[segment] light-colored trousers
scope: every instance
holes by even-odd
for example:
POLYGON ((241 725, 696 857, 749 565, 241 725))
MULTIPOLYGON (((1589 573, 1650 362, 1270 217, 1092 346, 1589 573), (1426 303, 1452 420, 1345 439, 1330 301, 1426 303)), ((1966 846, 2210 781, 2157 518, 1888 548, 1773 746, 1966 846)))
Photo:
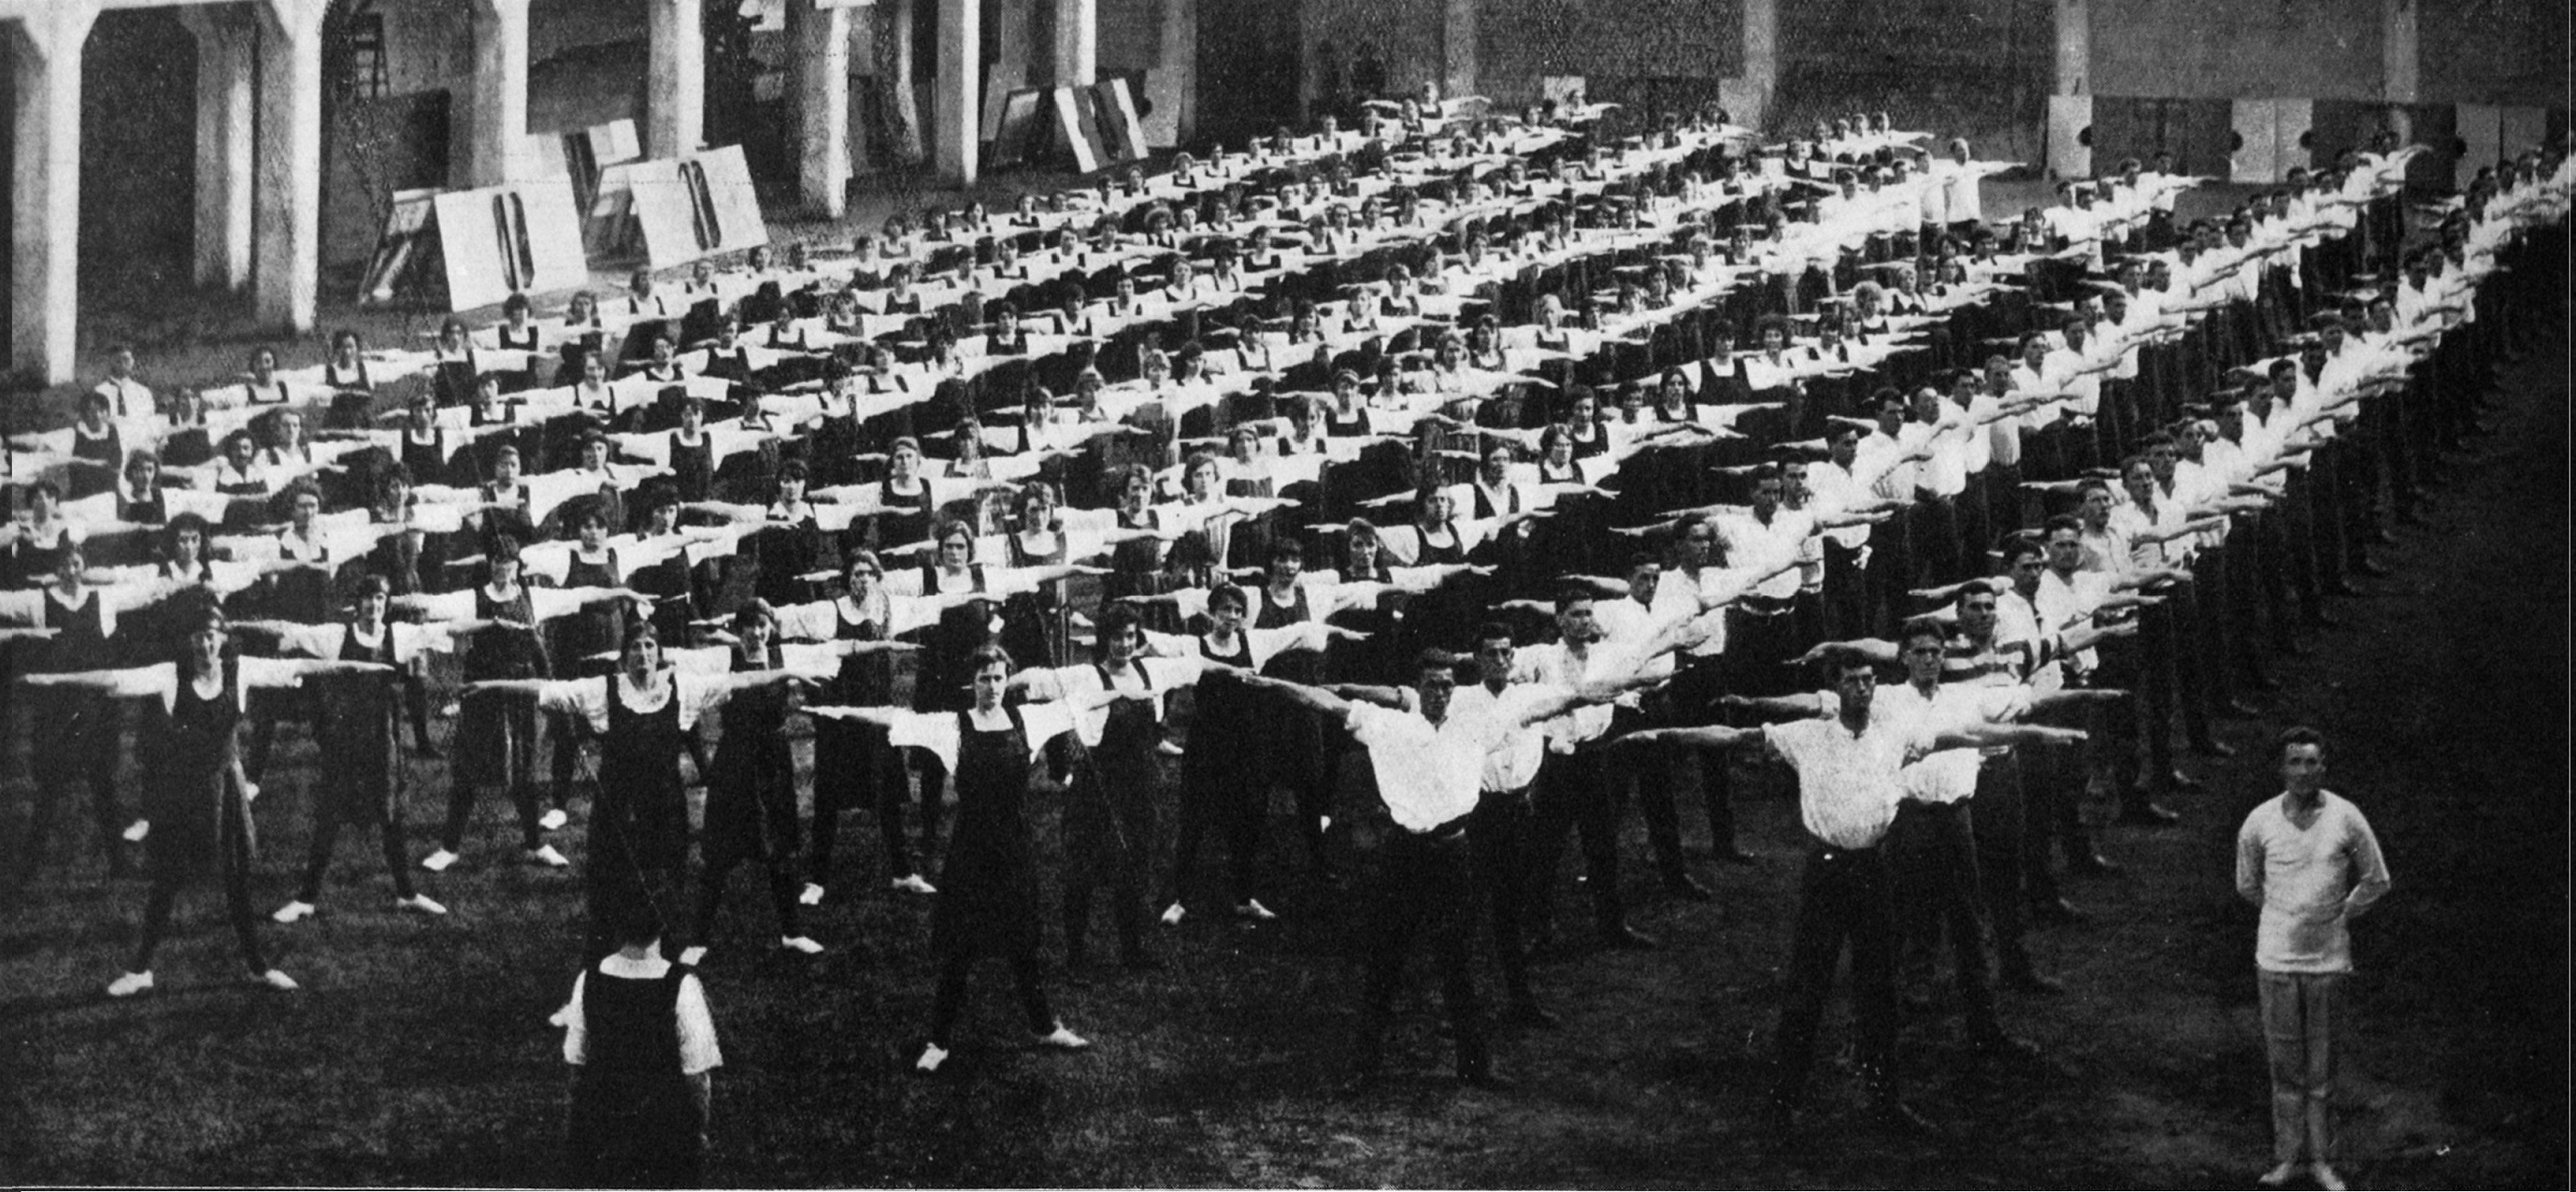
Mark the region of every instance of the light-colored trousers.
POLYGON ((2258 970, 2260 1013, 2270 1075, 2275 1163, 2329 1162, 2331 1153, 2330 1099, 2335 1081, 2335 1048, 2332 1037, 2342 1012, 2342 992, 2348 973, 2293 973, 2258 970))

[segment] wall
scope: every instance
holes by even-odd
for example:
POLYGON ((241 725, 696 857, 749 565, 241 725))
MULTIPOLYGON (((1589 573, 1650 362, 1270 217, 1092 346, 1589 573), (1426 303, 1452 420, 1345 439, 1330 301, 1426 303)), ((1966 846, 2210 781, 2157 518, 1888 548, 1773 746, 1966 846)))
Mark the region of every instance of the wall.
POLYGON ((1856 111, 1887 110, 1903 128, 1970 137, 1983 157, 2010 158, 2035 156, 2054 50, 2052 7, 2046 0, 1918 0, 1910 4, 1881 0, 1804 0, 1780 4, 1778 94, 1769 124, 1773 130, 1808 127, 1816 120, 1856 111))
POLYGON ((1551 75, 1585 76, 1589 94, 1605 100, 1628 94, 1626 80, 1696 80, 1714 97, 1716 80, 1739 75, 1742 69, 1741 0, 1632 0, 1626 3, 1584 3, 1579 0, 1484 0, 1478 18, 1479 91, 1499 102, 1520 106, 1540 99, 1540 78, 1551 75))
POLYGON ((2093 0, 2091 94, 2184 98, 2291 97, 2360 99, 2378 97, 2383 74, 2381 14, 2376 0, 2093 0))
POLYGON ((2568 9, 2553 0, 2415 0, 2424 7, 2418 21, 2422 103, 2477 103, 2568 108, 2569 98, 2566 52, 2569 44, 2568 9))
POLYGON ((1142 95, 1136 96, 1147 141, 1154 146, 1174 146, 1194 135, 1197 80, 1197 6, 1194 0, 1096 0, 1096 69, 1104 76, 1130 70, 1146 72, 1142 95))

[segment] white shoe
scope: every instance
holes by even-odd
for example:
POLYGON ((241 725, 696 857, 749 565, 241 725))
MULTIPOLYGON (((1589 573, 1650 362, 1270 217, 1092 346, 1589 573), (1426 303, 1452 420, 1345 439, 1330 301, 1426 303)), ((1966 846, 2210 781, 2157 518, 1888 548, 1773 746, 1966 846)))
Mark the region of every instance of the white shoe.
POLYGON ((1234 909, 1238 918, 1259 922, 1268 922, 1276 920, 1278 916, 1255 899, 1247 899, 1234 909))
POLYGON ((422 869, 432 872, 443 872, 459 859, 459 855, 443 847, 424 858, 419 864, 422 869))
POLYGON ((150 828, 149 820, 137 819, 130 824, 122 833, 122 839, 130 843, 141 843, 147 838, 150 828))
POLYGON ((914 1071, 926 1074, 936 1072, 948 1057, 950 1053, 934 1044, 926 1044, 914 1067, 914 1071))
POLYGON ((1090 1042, 1058 1023, 1051 1032, 1037 1037, 1034 1045, 1044 1048, 1068 1051, 1084 1050, 1091 1046, 1090 1042))
POLYGON ((1164 740, 1158 743, 1156 748, 1158 753, 1164 756, 1183 756, 1184 751, 1180 745, 1168 740, 1164 740))
POLYGON ((314 904, 300 900, 294 900, 286 904, 272 914, 273 921, 282 924, 292 924, 315 914, 317 908, 314 904))
POLYGON ((702 944, 685 948, 679 955, 679 963, 694 967, 699 965, 707 953, 708 948, 702 944))
POLYGON ((569 866, 570 862, 550 844, 529 851, 524 855, 529 862, 553 868, 564 868, 569 866))
POLYGON ((284 992, 297 990, 301 987, 295 980, 280 970, 272 968, 260 973, 251 975, 248 979, 250 983, 275 991, 284 992))
POLYGON ((2296 1170, 2295 1165, 2290 1163, 2280 1163, 2257 1178, 2258 1185, 2267 1188, 2280 1188, 2285 1186, 2296 1170))
POLYGON ((106 987, 106 995, 112 998, 128 998, 151 990, 154 986, 154 975, 149 969, 141 972, 126 972, 106 987))
POLYGON ((408 897, 398 899, 395 905, 398 910, 434 916, 443 916, 449 912, 445 906, 425 895, 416 893, 408 897))
POLYGON ((2323 1192, 2345 1192, 2347 1186, 2330 1164, 2320 1161, 2312 1164, 2310 1170, 2311 1178, 2323 1192))
POLYGON ((539 827, 546 831, 561 830, 569 820, 566 812, 560 808, 554 808, 545 812, 538 821, 539 827))
POLYGON ((936 889, 919 874, 914 873, 890 882, 890 888, 895 891, 926 895, 936 894, 936 889))
POLYGON ((1319 816, 1319 830, 1324 831, 1329 831, 1332 825, 1332 817, 1326 815, 1324 816, 1319 816))
POLYGON ((823 945, 809 937, 808 936, 781 937, 780 943, 782 947, 807 955, 816 955, 824 951, 823 945))
POLYGON ((573 1006, 568 1002, 552 1013, 546 1021, 549 1026, 560 1028, 569 1028, 573 1006))
POLYGON ((811 883, 806 883, 798 899, 800 905, 810 907, 819 905, 825 894, 825 888, 819 884, 811 883))
POLYGON ((1169 906, 1159 917, 1159 922, 1166 927, 1174 927, 1179 925, 1185 917, 1185 910, 1183 904, 1176 901, 1169 906))

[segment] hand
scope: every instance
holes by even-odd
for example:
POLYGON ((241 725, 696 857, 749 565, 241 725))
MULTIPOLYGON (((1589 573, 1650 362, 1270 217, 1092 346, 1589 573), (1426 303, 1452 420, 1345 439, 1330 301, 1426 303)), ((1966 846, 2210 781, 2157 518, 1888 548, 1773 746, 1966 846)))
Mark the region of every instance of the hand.
POLYGON ((245 779, 241 783, 243 798, 246 803, 254 801, 260 796, 260 786, 245 779))
POLYGON ((1737 694, 1729 693, 1719 697, 1718 706, 1722 708, 1734 710, 1750 709, 1755 705, 1750 698, 1737 694))

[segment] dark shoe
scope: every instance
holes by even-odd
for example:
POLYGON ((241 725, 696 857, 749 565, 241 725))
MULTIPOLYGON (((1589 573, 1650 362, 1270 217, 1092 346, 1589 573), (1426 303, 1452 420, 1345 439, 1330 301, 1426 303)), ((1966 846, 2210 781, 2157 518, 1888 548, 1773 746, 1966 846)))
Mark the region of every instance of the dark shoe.
POLYGON ((2223 759, 2235 756, 2237 751, 2231 746, 2213 739, 2206 739, 2192 742, 2193 750, 2205 757, 2223 759))
POLYGON ((1712 859, 1723 863, 1739 865, 1749 865, 1758 864, 1764 859, 1761 855, 1749 852, 1738 847, 1730 846, 1712 853, 1712 859))
POLYGON ((2222 703, 2217 710, 2220 715, 2230 718, 2250 719, 2263 715, 2263 711, 2239 699, 2230 699, 2222 703))
POLYGON ((1623 924, 1604 931, 1602 939, 1605 946, 1619 950, 1655 950, 1661 947, 1660 940, 1623 924))
POLYGON ((2066 989, 2064 982, 2057 978, 2042 974, 2033 969, 2022 968, 2004 974, 2003 983, 2007 989, 2022 993, 2049 996, 2064 994, 2066 989))
POLYGON ((1508 1024, 1543 1029, 1552 1029, 1561 1025, 1560 1017, 1531 1000, 1516 1000, 1503 1015, 1503 1021, 1508 1024))
POLYGON ((2195 793, 2203 791, 2207 788, 2203 782, 2179 770, 2169 772, 2166 778, 2166 784, 2169 790, 2185 793, 2195 793))
MULTIPOLYGON (((2327 589, 2327 594, 2338 597, 2349 598, 2363 598, 2369 594, 2348 581, 2340 581, 2327 589)), ((2320 618, 2320 627, 2339 627, 2339 624, 2324 624, 2329 618, 2320 618)))
POLYGON ((2087 853, 2073 858, 2068 862, 2067 869, 2069 873, 2082 876, 2099 877, 2116 876, 2124 871, 2124 867, 2096 853, 2087 853))
POLYGON ((1519 1086, 1517 1081, 1496 1072, 1489 1065, 1460 1071, 1459 1078, 1462 1083, 1490 1092, 1507 1092, 1516 1090, 1519 1086))
POLYGON ((1939 1134, 1938 1128, 1900 1100, 1889 1098, 1878 1102, 1872 1109, 1872 1118, 1881 1127, 1895 1133, 1918 1137, 1931 1137, 1939 1134))
POLYGON ((2139 802, 2123 808, 2116 822, 2122 825, 2160 828, 2173 825, 2179 821, 2179 815, 2153 802, 2139 802))
POLYGON ((1709 889, 1687 874, 1668 876, 1663 883, 1665 892, 1688 901, 1703 902, 1713 901, 1714 895, 1709 889))
POLYGON ((2039 922, 2055 925, 2071 925, 2087 921, 2090 916, 2062 898, 2035 901, 2031 909, 2032 917, 2039 922))
POLYGON ((2383 578, 2394 574, 2392 569, 2374 560, 2363 558, 2354 565, 2354 569, 2362 575, 2375 578, 2383 578))

